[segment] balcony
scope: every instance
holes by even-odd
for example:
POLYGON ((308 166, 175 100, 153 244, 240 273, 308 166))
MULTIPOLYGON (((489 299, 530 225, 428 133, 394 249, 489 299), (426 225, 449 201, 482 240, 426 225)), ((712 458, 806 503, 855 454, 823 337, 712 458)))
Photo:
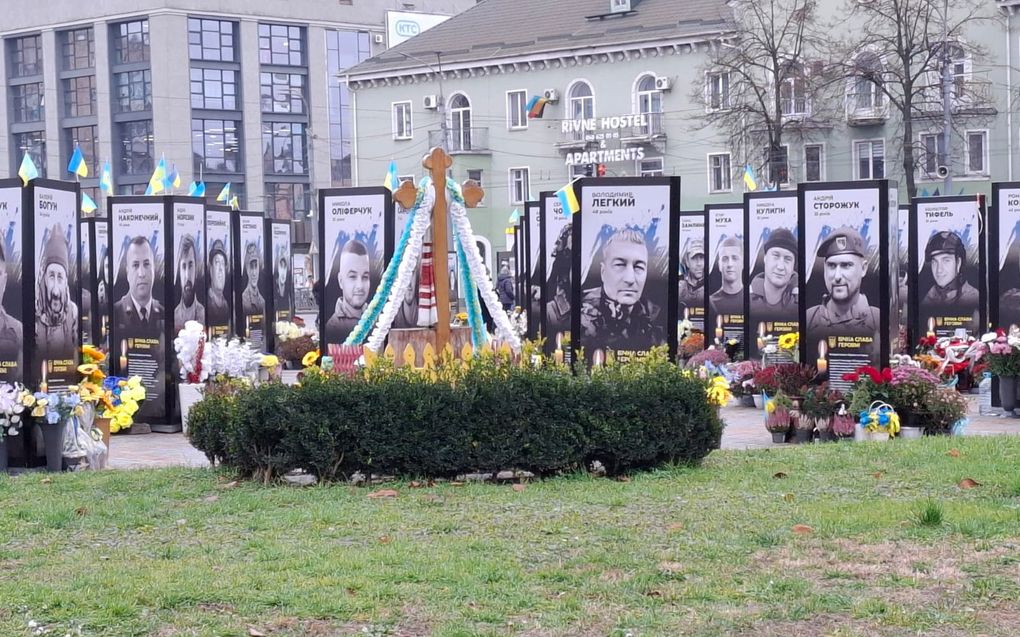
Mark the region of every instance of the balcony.
MULTIPOLYGON (((979 114, 992 115, 998 112, 995 106, 992 81, 965 79, 957 77, 953 80, 952 91, 952 112, 959 114, 979 114)), ((940 85, 933 84, 924 88, 918 99, 919 103, 918 109, 929 116, 939 116, 943 111, 942 89, 940 85)))
POLYGON ((860 93, 851 93, 847 95, 846 104, 846 114, 848 126, 871 126, 884 124, 888 118, 888 105, 881 94, 871 91, 860 93))
POLYGON ((663 120, 663 113, 659 112, 643 113, 642 116, 644 121, 637 125, 627 128, 621 129, 621 141, 626 144, 637 145, 641 145, 657 141, 666 139, 666 135, 663 120))
POLYGON ((489 127, 453 127, 445 131, 446 137, 444 141, 444 130, 429 130, 429 147, 444 147, 451 155, 466 154, 486 155, 491 153, 489 142, 489 127))

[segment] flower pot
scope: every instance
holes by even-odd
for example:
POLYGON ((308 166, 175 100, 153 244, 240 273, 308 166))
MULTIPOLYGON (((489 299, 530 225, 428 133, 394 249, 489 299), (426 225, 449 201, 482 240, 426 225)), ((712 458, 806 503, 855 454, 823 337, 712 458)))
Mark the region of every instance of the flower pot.
POLYGON ((755 400, 756 396, 750 395, 742 395, 740 398, 740 406, 747 408, 752 408, 756 407, 756 402, 755 400))
POLYGON ((898 437, 905 439, 920 439, 924 433, 924 428, 913 426, 901 426, 898 437))
POLYGON ((772 436, 772 442, 776 444, 781 444, 786 442, 786 438, 787 432, 783 431, 775 431, 771 432, 772 436))
POLYGON ((7 436, 6 433, 0 439, 0 472, 5 472, 8 467, 7 436))
POLYGON ((281 382, 286 385, 297 385, 299 380, 299 375, 303 370, 298 369, 292 370, 284 369, 281 373, 281 382))
POLYGON ((102 439, 108 450, 110 446, 111 426, 111 419, 109 418, 96 417, 95 422, 95 427, 101 431, 102 439))
POLYGON ((818 442, 832 442, 837 440, 839 438, 829 429, 822 430, 818 430, 818 442))
POLYGON ((1009 376, 1000 376, 998 379, 998 387, 1001 406, 1005 413, 1010 413, 1015 409, 1017 396, 1017 378, 1009 376))
POLYGON ((49 424, 44 421, 38 423, 43 435, 45 453, 47 464, 47 471, 52 472, 61 472, 63 463, 63 446, 66 427, 66 423, 61 422, 56 424, 49 424))
POLYGON ((201 400, 204 389, 204 384, 181 383, 178 387, 180 408, 183 432, 187 435, 188 429, 188 418, 191 407, 201 400))
POLYGON ((806 444, 812 441, 813 430, 807 429, 803 429, 799 428, 794 430, 793 444, 806 444))
POLYGON ((759 393, 753 394, 753 406, 757 409, 764 409, 764 401, 763 396, 759 393))
POLYGON ((889 432, 884 430, 876 431, 866 431, 865 429, 864 433, 866 441, 888 441, 890 438, 889 432))

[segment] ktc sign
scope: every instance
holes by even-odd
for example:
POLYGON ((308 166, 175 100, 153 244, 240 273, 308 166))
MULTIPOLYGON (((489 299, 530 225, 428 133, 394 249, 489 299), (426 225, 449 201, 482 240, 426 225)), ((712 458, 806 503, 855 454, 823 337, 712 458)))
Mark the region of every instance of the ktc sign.
POLYGON ((386 11, 387 37, 387 46, 392 47, 403 42, 448 19, 451 16, 411 12, 386 11))

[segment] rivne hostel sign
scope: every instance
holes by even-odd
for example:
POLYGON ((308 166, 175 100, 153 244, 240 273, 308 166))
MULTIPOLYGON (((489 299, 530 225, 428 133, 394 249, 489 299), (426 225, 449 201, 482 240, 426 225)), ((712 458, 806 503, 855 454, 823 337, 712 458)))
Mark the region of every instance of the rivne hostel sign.
POLYGON ((644 147, 638 146, 631 148, 610 148, 609 142, 614 141, 618 144, 622 138, 632 136, 634 130, 651 131, 649 113, 637 114, 566 120, 561 121, 561 134, 566 135, 573 135, 574 139, 597 143, 598 148, 594 149, 567 153, 565 159, 566 166, 604 163, 629 162, 644 159, 644 147))

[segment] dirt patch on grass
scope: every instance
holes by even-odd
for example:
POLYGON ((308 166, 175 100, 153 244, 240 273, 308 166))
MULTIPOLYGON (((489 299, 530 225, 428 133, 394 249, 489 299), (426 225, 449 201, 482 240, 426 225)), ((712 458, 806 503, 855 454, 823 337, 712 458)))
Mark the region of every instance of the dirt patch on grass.
POLYGON ((266 624, 264 628, 258 627, 262 632, 273 637, 361 637, 378 635, 388 637, 429 637, 433 632, 425 614, 418 609, 407 607, 402 611, 400 620, 396 623, 388 622, 373 623, 356 621, 342 622, 319 619, 301 619, 289 617, 276 618, 266 624))

